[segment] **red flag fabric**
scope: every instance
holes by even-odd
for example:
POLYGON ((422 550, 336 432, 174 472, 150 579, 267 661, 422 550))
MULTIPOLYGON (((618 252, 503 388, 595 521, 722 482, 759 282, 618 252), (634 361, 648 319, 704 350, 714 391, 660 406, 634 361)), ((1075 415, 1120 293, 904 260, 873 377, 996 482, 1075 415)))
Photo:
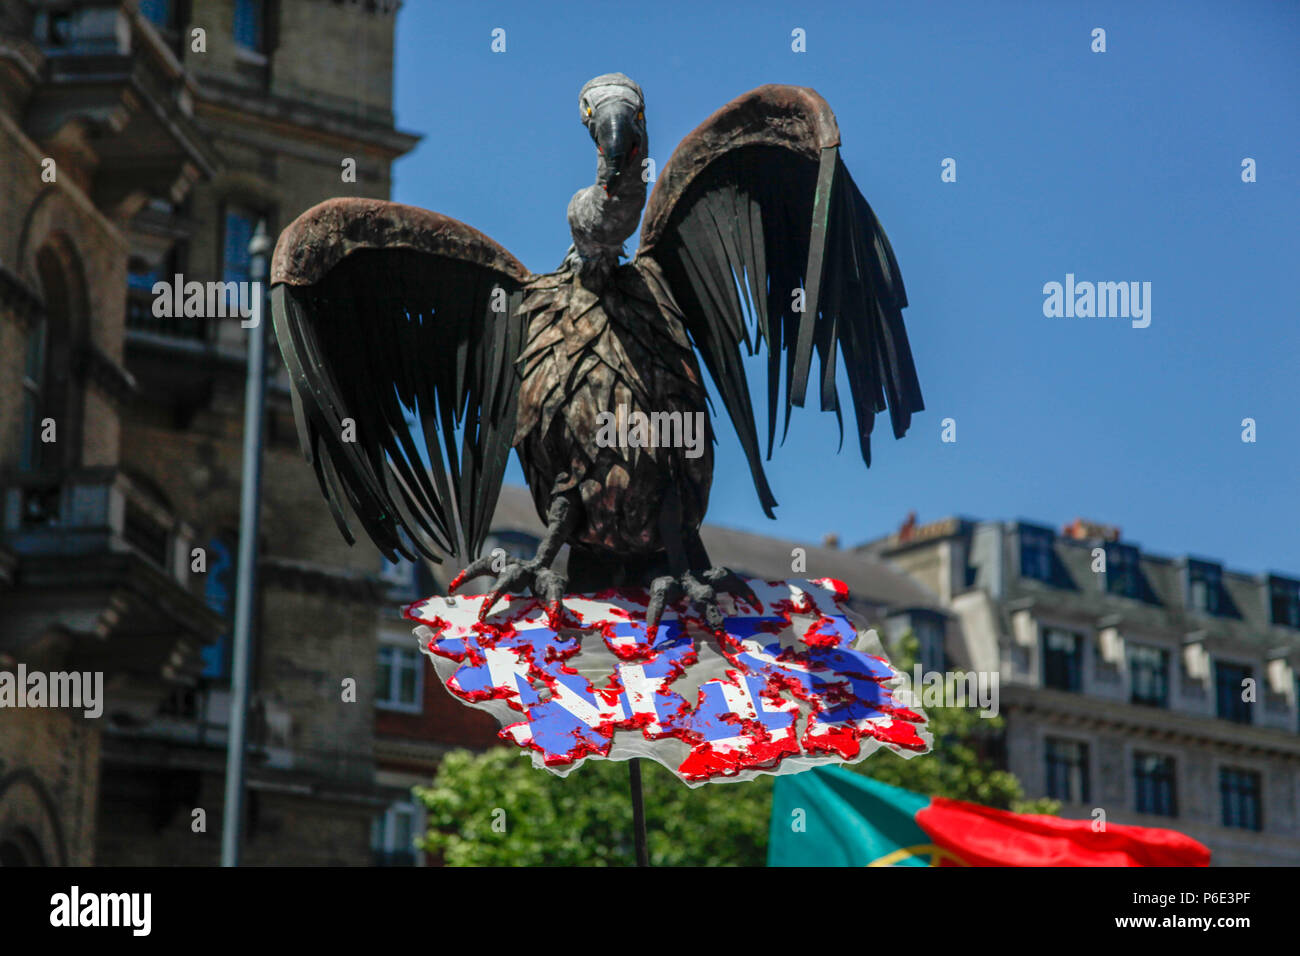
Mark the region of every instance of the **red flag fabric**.
POLYGON ((1188 836, 1172 830, 1106 823, 1104 830, 1093 830, 1093 820, 1070 820, 1051 816, 1013 813, 935 796, 928 805, 916 812, 915 821, 944 853, 944 865, 1004 866, 1209 866, 1210 849, 1188 836))

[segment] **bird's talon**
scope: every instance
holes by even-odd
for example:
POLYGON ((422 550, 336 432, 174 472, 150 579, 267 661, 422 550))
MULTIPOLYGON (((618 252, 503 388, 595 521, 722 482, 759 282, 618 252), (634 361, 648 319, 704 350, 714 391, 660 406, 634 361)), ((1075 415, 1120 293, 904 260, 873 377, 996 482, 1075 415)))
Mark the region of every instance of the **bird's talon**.
MULTIPOLYGON (((563 619, 562 599, 567 585, 565 578, 535 560, 525 562, 511 561, 497 574, 479 609, 478 620, 483 622, 504 594, 529 591, 545 606, 549 625, 556 630, 563 619)), ((447 589, 451 593, 468 581, 491 573, 493 558, 489 556, 472 562, 452 580, 447 589)))
POLYGON ((547 602, 546 609, 548 624, 552 631, 556 631, 560 630, 563 624, 563 615, 562 606, 559 601, 547 602))
POLYGON ((719 636, 725 635, 725 617, 717 601, 717 594, 725 592, 758 608, 758 599, 746 582, 728 568, 711 568, 699 573, 688 572, 678 577, 666 576, 655 579, 651 584, 646 619, 647 629, 656 627, 666 606, 670 604, 677 604, 684 598, 688 599, 693 609, 708 628, 719 636))

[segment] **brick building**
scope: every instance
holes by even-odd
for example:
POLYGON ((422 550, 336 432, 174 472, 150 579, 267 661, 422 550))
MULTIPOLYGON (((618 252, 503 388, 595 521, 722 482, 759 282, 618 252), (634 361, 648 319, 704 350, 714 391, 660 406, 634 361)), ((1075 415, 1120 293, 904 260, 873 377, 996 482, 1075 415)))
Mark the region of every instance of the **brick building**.
MULTIPOLYGON (((273 235, 306 207, 332 195, 389 196, 391 163, 418 140, 395 129, 392 112, 393 5, 339 0, 6 0, 0 7, 0 496, 0 668, 103 669, 109 702, 98 721, 57 710, 0 710, 0 860, 116 864, 214 863, 218 857, 229 686, 229 636, 238 512, 246 332, 236 319, 154 314, 157 282, 248 279, 248 241, 259 218, 273 235), (57 442, 41 441, 45 421, 56 424, 57 442)), ((402 793, 377 782, 372 677, 385 597, 377 551, 341 541, 297 449, 284 382, 275 368, 268 404, 245 858, 249 863, 370 863, 372 820, 402 793), (347 678, 356 680, 356 699, 344 699, 347 678)))

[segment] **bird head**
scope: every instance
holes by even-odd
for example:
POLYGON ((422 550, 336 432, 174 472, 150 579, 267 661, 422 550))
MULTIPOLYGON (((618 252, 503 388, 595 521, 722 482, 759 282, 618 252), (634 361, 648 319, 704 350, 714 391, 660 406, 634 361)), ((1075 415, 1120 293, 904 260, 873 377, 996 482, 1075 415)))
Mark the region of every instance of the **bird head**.
POLYGON ((580 93, 580 117, 596 145, 601 156, 597 184, 610 191, 613 183, 627 168, 638 167, 644 156, 647 140, 643 95, 639 86, 623 73, 609 73, 593 78, 584 85, 580 93))

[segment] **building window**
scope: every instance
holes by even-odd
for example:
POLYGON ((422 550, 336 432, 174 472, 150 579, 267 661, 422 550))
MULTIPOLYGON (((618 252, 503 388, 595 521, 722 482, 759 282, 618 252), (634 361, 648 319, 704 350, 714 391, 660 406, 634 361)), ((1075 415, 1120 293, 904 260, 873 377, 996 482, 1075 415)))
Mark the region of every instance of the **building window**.
POLYGON ((167 28, 174 26, 175 16, 175 0, 139 0, 139 11, 143 17, 158 27, 167 28))
POLYGON ((1300 629, 1300 582, 1276 576, 1269 576, 1270 590, 1271 618, 1273 624, 1300 629))
POLYGON ((168 569, 171 546, 169 529, 155 519, 153 515, 128 500, 125 505, 122 534, 122 539, 139 553, 165 570, 168 569))
POLYGON ((495 530, 485 537, 482 551, 482 555, 490 555, 498 548, 505 552, 507 557, 523 561, 531 560, 535 556, 540 545, 540 539, 534 535, 524 532, 508 530, 495 530))
POLYGON ((911 626, 917 640, 918 648, 918 660, 924 673, 942 673, 947 671, 945 644, 946 632, 945 621, 941 618, 920 612, 914 612, 911 616, 911 626))
POLYGON ((156 334, 182 338, 203 340, 207 337, 208 323, 205 315, 185 315, 183 307, 169 316, 154 316, 154 306, 159 296, 171 295, 170 290, 155 295, 154 288, 162 280, 169 288, 176 275, 184 272, 174 251, 156 264, 135 255, 128 260, 127 285, 127 308, 126 315, 128 328, 156 334))
POLYGON ((259 221, 267 218, 264 214, 248 207, 232 204, 225 207, 222 252, 222 269, 221 274, 223 283, 236 283, 223 288, 224 310, 227 316, 240 315, 239 307, 254 308, 254 291, 246 284, 251 282, 251 257, 248 248, 259 221))
POLYGON ((37 13, 34 24, 34 33, 36 41, 45 45, 60 47, 69 45, 72 35, 72 13, 66 9, 55 11, 41 11, 37 13))
POLYGON ((234 615, 234 599, 236 567, 237 535, 219 535, 209 540, 206 549, 206 573, 204 577, 204 596, 207 606, 219 615, 224 624, 220 637, 215 643, 204 647, 202 653, 204 664, 202 676, 217 681, 229 680, 230 674, 231 634, 234 615))
POLYGON ((1169 653, 1162 649, 1148 646, 1129 644, 1127 654, 1130 682, 1130 699, 1132 703, 1147 706, 1168 707, 1169 653))
POLYGON ((1217 715, 1222 719, 1240 723, 1251 723, 1251 710, 1250 703, 1242 698, 1246 680, 1251 680, 1252 672, 1249 667, 1221 662, 1215 662, 1215 673, 1217 708, 1217 715))
POLYGON ((1043 678, 1045 686, 1061 690, 1076 691, 1081 690, 1081 638, 1076 634, 1055 629, 1047 629, 1044 633, 1044 665, 1043 678))
POLYGON ((1084 803, 1089 801, 1088 750, 1086 743, 1049 737, 1046 742, 1047 797, 1069 803, 1084 803))
POLYGON ((1173 759, 1167 756, 1140 753, 1135 754, 1134 773, 1137 812, 1170 817, 1177 817, 1177 809, 1173 759))
POLYGON ((391 806, 372 821, 372 848, 375 866, 414 866, 416 862, 416 851, 414 845, 419 817, 415 806, 410 803, 398 803, 391 806))
POLYGON ((378 707, 417 713, 422 709, 423 660, 417 649, 384 644, 379 647, 375 702, 378 707))
POLYGON ((42 318, 32 329, 28 340, 22 384, 23 400, 23 442, 21 452, 20 467, 24 470, 34 470, 42 465, 44 444, 41 440, 41 424, 46 382, 46 370, 47 322, 42 318))
POLYGON ((1020 553, 1020 573, 1022 577, 1047 582, 1053 579, 1052 571, 1053 563, 1054 532, 1048 529, 1025 525, 1019 525, 1020 553))
POLYGON ((391 600, 410 602, 416 601, 416 563, 399 556, 397 561, 390 561, 386 558, 382 558, 380 577, 387 587, 387 597, 391 600))
POLYGON ((129 292, 137 292, 145 294, 152 299, 154 286, 161 278, 160 271, 141 259, 133 258, 128 262, 127 287, 129 292))
POLYGON ((238 47, 259 54, 265 54, 265 0, 236 0, 234 9, 233 36, 238 47))
POLYGON ((1255 772, 1231 768, 1221 768, 1219 776, 1223 827, 1261 831, 1261 776, 1255 772))
POLYGON ((159 703, 158 715, 176 718, 182 720, 194 720, 198 718, 200 710, 200 695, 198 689, 194 687, 181 687, 174 690, 159 703))
POLYGON ((1105 576, 1107 593, 1133 598, 1139 596, 1139 555, 1136 547, 1111 542, 1106 545, 1106 569, 1105 576))
POLYGON ((226 282, 247 282, 250 278, 250 261, 249 246, 259 218, 255 212, 244 207, 228 206, 225 214, 222 271, 222 279, 226 282))
MULTIPOLYGON (((409 604, 434 593, 438 589, 425 561, 419 558, 413 560, 402 557, 399 553, 397 560, 393 561, 381 556, 379 576, 387 588, 385 598, 386 602, 409 604)), ((416 553, 417 549, 407 531, 399 527, 398 536, 403 546, 409 553, 416 553)), ((414 427, 418 424, 412 420, 410 424, 414 427)))
POLYGON ((22 373, 23 446, 19 449, 19 468, 46 471, 59 467, 76 467, 80 460, 85 371, 77 357, 86 344, 88 307, 80 261, 67 241, 60 238, 42 247, 35 257, 41 295, 45 306, 44 317, 35 324, 27 340, 22 373), (58 434, 50 434, 42 423, 51 419, 58 434))
POLYGON ((1193 609, 1212 615, 1222 614, 1222 573, 1220 565, 1198 561, 1189 561, 1187 567, 1189 605, 1193 609))

